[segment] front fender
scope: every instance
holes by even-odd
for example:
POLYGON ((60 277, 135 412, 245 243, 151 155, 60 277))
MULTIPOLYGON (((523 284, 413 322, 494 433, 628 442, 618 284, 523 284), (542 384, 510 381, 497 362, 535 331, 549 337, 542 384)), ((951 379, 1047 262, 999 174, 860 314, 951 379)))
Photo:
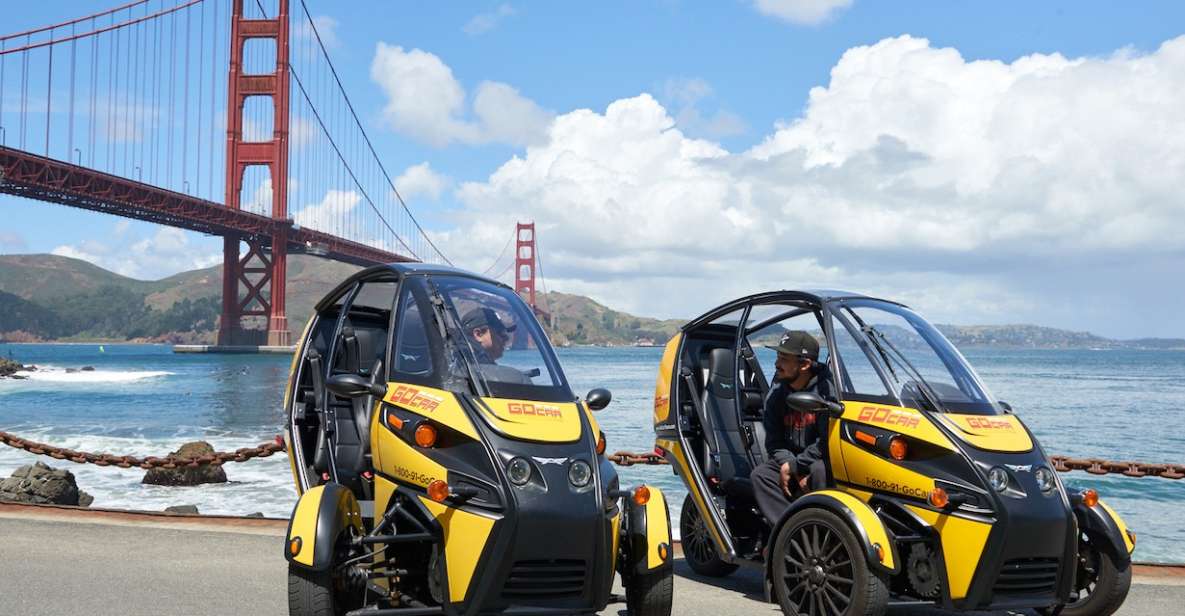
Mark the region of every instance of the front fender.
MULTIPOLYGON (((868 504, 849 494, 838 490, 829 489, 810 493, 795 500, 773 529, 770 536, 772 541, 795 513, 811 507, 820 507, 837 515, 846 522, 862 543, 867 561, 870 565, 891 574, 897 573, 902 569, 896 546, 882 520, 868 504), (881 547, 880 553, 884 558, 878 557, 877 544, 881 547)), ((767 579, 771 570, 770 559, 766 559, 767 579)))
POLYGON ((324 571, 330 567, 336 542, 342 531, 352 525, 359 535, 363 534, 360 506, 354 494, 343 485, 331 482, 308 490, 299 498, 289 523, 284 551, 286 559, 290 562, 315 571, 324 571))
POLYGON ((1087 506, 1078 499, 1072 499, 1078 501, 1072 506, 1079 528, 1097 542, 1098 547, 1106 552, 1121 571, 1131 563, 1131 554, 1135 546, 1124 522, 1115 512, 1100 499, 1094 507, 1087 506))
POLYGON ((624 498, 627 518, 623 533, 626 535, 622 544, 625 552, 622 571, 643 574, 673 566, 672 539, 667 502, 661 490, 653 486, 647 486, 651 496, 645 505, 637 505, 628 497, 624 498))

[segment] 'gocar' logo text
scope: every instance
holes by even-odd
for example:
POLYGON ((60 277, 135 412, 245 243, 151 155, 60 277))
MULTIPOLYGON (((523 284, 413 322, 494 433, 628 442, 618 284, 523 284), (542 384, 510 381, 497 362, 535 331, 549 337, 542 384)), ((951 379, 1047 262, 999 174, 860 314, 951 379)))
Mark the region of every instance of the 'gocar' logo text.
POLYGON ((558 419, 562 417, 560 408, 556 406, 539 404, 525 403, 512 403, 508 404, 508 412, 513 415, 530 416, 558 419))
POLYGON ((973 428, 991 430, 1014 430, 1013 426, 1009 421, 996 420, 984 417, 969 417, 965 419, 968 427, 973 428))
POLYGON ((861 411, 858 417, 858 421, 877 423, 887 425, 913 428, 919 425, 919 417, 912 414, 881 407, 864 407, 861 411))
POLYGON ((398 404, 413 410, 418 410, 428 412, 435 410, 443 400, 443 398, 423 392, 416 388, 403 385, 399 385, 392 393, 389 397, 389 401, 394 404, 398 404))

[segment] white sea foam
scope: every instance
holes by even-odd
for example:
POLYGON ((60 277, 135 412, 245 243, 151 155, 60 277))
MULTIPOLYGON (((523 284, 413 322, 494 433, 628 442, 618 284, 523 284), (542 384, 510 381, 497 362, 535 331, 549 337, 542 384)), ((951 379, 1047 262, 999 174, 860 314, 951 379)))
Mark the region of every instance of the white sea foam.
POLYGON ((40 366, 34 371, 18 371, 16 375, 25 377, 31 381, 73 383, 121 383, 132 382, 146 379, 173 375, 173 372, 165 371, 114 370, 68 371, 64 368, 53 366, 40 366))

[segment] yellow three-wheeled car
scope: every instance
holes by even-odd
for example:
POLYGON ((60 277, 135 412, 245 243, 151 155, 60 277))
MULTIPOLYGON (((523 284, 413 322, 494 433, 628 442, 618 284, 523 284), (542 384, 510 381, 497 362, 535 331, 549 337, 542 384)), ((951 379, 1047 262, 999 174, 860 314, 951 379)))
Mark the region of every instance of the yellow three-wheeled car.
POLYGON ((764 570, 770 593, 787 615, 839 616, 882 614, 890 600, 931 602, 952 609, 1031 608, 1070 615, 1105 616, 1117 610, 1129 590, 1135 536, 1093 490, 1067 492, 1035 438, 1006 403, 994 399, 958 351, 930 324, 901 304, 844 293, 783 291, 756 295, 732 301, 690 322, 667 345, 660 368, 654 405, 656 445, 689 488, 680 523, 685 556, 692 569, 705 575, 725 575, 742 565, 764 570), (766 460, 763 408, 775 354, 762 347, 791 329, 811 333, 823 346, 815 376, 829 380, 837 401, 804 392, 787 396, 785 403, 827 425, 822 445, 826 488, 796 498, 781 519, 764 520, 755 505, 750 473, 766 460))
POLYGON ((294 616, 464 614, 588 614, 620 598, 611 592, 615 571, 621 574, 630 613, 668 616, 671 604, 671 539, 665 498, 657 488, 620 489, 614 467, 604 458, 605 440, 591 412, 609 403, 609 392, 597 388, 582 402, 573 396, 551 348, 529 307, 507 286, 447 267, 395 265, 370 268, 352 276, 320 302, 296 353, 285 404, 288 451, 299 496, 283 548, 289 564, 290 613, 294 616))

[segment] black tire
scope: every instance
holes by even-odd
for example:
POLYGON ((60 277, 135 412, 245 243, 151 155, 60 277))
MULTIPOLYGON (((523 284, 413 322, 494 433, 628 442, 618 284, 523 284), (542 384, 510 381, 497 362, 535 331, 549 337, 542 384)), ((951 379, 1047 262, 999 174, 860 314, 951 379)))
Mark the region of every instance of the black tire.
POLYGON ((288 580, 288 592, 289 612, 290 616, 336 616, 339 612, 335 604, 334 598, 333 581, 328 571, 311 571, 300 566, 289 563, 288 580))
POLYGON ((776 599, 784 614, 791 616, 883 616, 889 599, 888 583, 883 575, 869 567, 863 546, 857 536, 841 518, 826 510, 811 508, 795 513, 786 523, 776 537, 769 556, 772 561, 772 585, 776 599))
POLYGON ((687 495, 682 505, 680 521, 680 534, 684 558, 692 570, 701 575, 712 577, 724 577, 737 570, 738 565, 726 562, 720 558, 713 540, 691 496, 687 495))
POLYGON ((1118 610, 1126 598, 1131 586, 1132 568, 1130 564, 1120 571, 1113 559, 1105 550, 1098 549, 1098 540, 1084 533, 1079 542, 1078 569, 1077 575, 1079 599, 1073 603, 1066 605, 1061 614, 1065 616, 1109 616, 1118 610))
POLYGON ((625 589, 627 612, 630 616, 670 616, 672 609, 673 585, 673 568, 668 566, 646 574, 632 574, 625 581, 625 589))

